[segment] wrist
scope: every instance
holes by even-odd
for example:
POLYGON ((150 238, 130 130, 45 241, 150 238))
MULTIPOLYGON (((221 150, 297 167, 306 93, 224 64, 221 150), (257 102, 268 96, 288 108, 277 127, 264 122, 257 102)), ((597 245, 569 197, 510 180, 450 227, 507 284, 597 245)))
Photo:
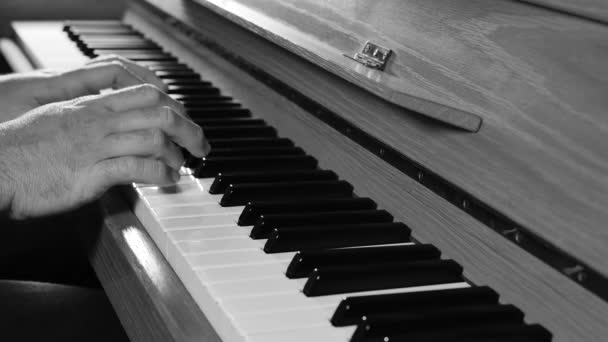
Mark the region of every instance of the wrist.
POLYGON ((10 125, 7 123, 0 123, 0 215, 4 216, 11 213, 12 206, 16 191, 17 182, 14 176, 15 161, 14 157, 15 153, 15 146, 11 142, 12 138, 10 137, 11 133, 10 125))

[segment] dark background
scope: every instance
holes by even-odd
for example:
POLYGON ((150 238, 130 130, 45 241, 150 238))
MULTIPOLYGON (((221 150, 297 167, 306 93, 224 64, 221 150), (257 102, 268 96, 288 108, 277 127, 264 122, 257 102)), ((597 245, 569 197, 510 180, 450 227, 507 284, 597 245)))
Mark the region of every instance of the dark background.
POLYGON ((124 11, 126 0, 24 0, 0 0, 0 36, 7 36, 9 32, 9 22, 13 20, 36 20, 40 19, 45 20, 82 19, 115 19, 120 17, 124 11))

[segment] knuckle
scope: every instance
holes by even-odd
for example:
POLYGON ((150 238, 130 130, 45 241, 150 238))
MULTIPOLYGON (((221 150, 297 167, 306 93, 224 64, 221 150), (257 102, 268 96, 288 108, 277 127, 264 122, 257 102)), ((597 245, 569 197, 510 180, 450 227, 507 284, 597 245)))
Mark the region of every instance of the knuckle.
POLYGON ((171 110, 167 107, 162 107, 161 110, 160 120, 162 127, 171 127, 175 126, 177 119, 176 114, 171 110))
POLYGON ((141 174, 143 174, 151 178, 152 181, 162 180, 164 178, 165 168, 161 161, 155 160, 149 160, 149 161, 146 165, 146 170, 141 174))
POLYGON ((111 60, 104 65, 104 66, 109 68, 113 70, 114 72, 119 73, 124 72, 126 68, 122 62, 117 60, 111 60))
POLYGON ((159 102, 161 98, 161 94, 159 89, 155 86, 151 84, 144 84, 137 87, 141 95, 142 96, 150 103, 157 103, 159 102))
POLYGON ((159 152, 166 147, 168 142, 167 139, 166 135, 159 129, 153 129, 151 133, 153 145, 158 152, 159 152))
POLYGON ((135 158, 133 157, 126 157, 122 159, 122 163, 121 163, 119 172, 123 173, 125 176, 129 177, 139 173, 143 171, 141 163, 135 158))

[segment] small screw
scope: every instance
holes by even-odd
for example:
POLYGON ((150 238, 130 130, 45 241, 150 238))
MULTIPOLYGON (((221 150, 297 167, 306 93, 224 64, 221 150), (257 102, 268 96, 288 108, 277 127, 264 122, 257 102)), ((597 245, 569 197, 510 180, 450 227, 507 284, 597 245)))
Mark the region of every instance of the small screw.
POLYGON ((463 209, 468 209, 469 204, 467 200, 465 199, 463 199, 461 205, 463 209))
POLYGON ((514 228, 510 229, 503 230, 502 234, 506 236, 508 236, 512 235, 514 240, 518 243, 521 242, 522 238, 520 233, 518 229, 514 228))
POLYGON ((585 268, 581 265, 576 265, 572 267, 568 267, 563 269, 563 273, 579 282, 583 282, 586 278, 585 268))

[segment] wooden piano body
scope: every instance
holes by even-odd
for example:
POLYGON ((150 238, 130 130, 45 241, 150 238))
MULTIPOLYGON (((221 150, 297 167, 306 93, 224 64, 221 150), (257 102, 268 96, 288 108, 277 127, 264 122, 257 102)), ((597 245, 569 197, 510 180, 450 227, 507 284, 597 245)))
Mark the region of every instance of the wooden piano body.
MULTIPOLYGON (((478 285, 489 285, 500 293, 502 301, 520 306, 529 321, 541 323, 554 334, 554 341, 601 341, 607 339, 608 200, 608 6, 600 1, 428 1, 329 1, 144 0, 131 2, 123 20, 132 25, 246 105, 319 160, 321 167, 332 169, 355 186, 357 195, 371 197, 412 229, 416 240, 435 244, 447 256, 463 265, 467 279, 478 285), (367 67, 351 59, 367 41, 392 49, 392 55, 383 71, 367 67)), ((100 200, 103 225, 85 238, 89 244, 91 261, 132 340, 211 341, 221 340, 118 192, 113 191, 100 200)), ((46 65, 36 59, 36 51, 28 51, 36 66, 46 65)))

